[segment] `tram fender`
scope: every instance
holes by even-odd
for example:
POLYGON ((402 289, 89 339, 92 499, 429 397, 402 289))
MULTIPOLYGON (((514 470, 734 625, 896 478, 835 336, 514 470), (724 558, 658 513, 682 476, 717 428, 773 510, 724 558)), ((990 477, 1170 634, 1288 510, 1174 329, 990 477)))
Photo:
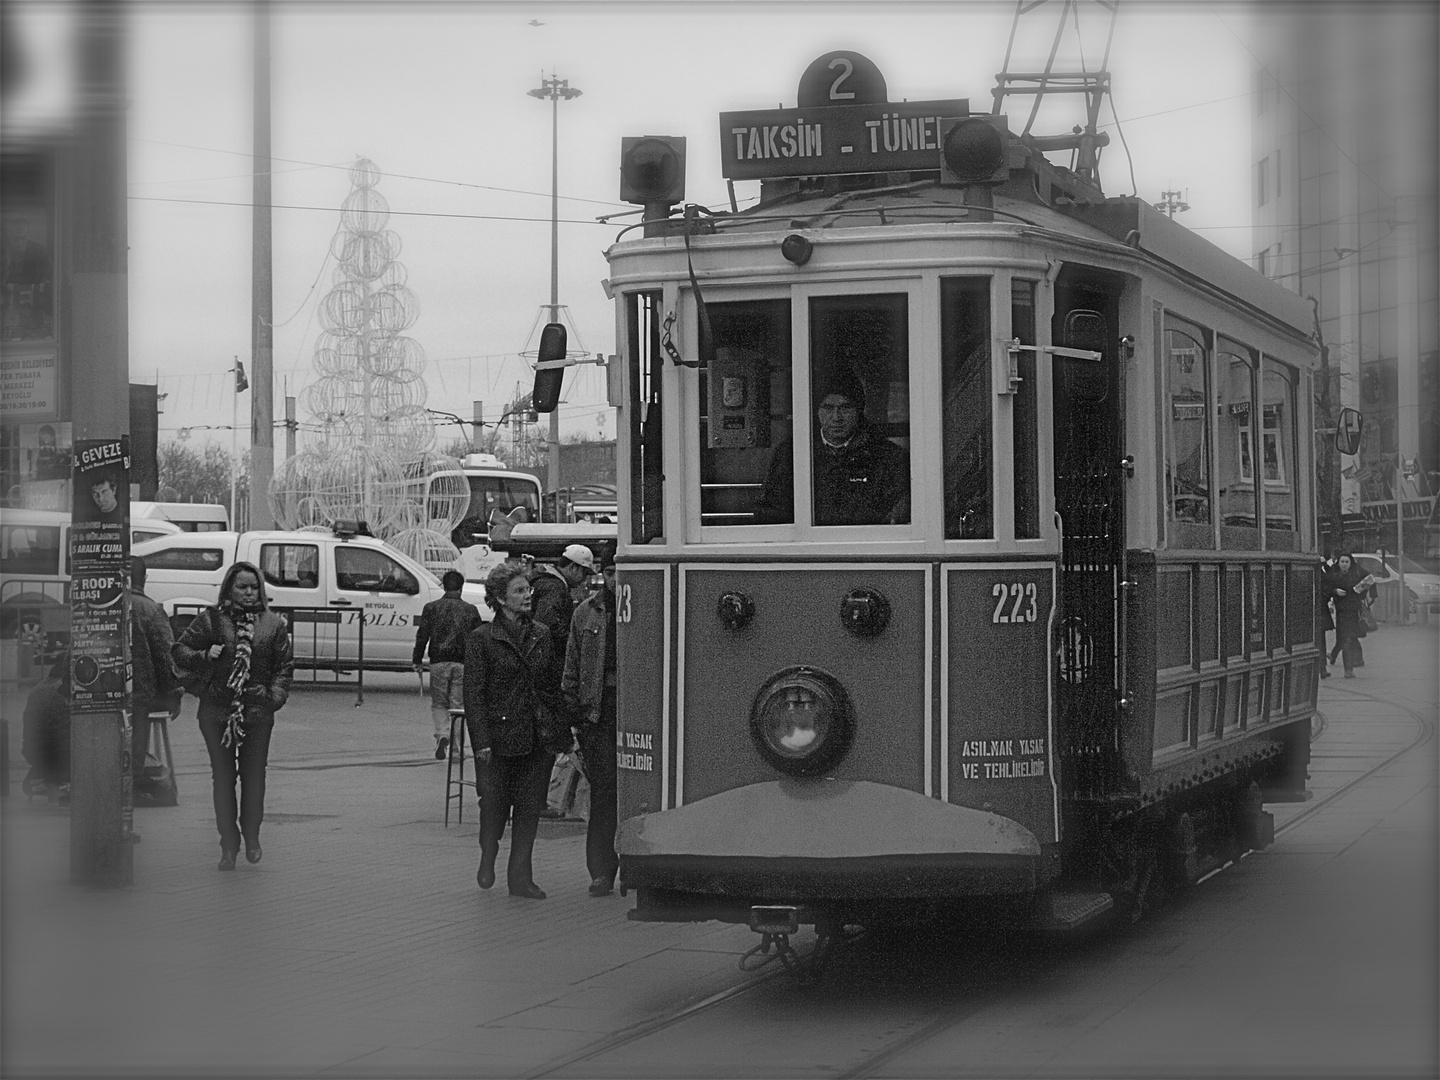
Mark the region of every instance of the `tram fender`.
POLYGON ((915 792, 875 782, 832 779, 796 780, 787 778, 733 788, 675 809, 634 816, 621 823, 616 837, 619 855, 639 858, 680 854, 704 857, 748 856, 754 858, 845 859, 902 855, 977 855, 1039 860, 1042 844, 1031 831, 1009 817, 948 803, 915 792))

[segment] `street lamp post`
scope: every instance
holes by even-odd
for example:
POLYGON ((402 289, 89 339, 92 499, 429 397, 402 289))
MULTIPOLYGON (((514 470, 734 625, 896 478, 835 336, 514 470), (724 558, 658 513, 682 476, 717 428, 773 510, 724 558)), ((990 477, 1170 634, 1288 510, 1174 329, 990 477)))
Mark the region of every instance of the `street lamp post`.
MULTIPOLYGON (((558 104, 560 100, 571 100, 581 95, 582 91, 569 86, 568 81, 556 78, 553 73, 548 79, 542 75, 541 87, 528 91, 529 96, 552 101, 552 167, 551 270, 549 322, 559 322, 558 281, 558 104)), ((548 459, 548 487, 558 492, 560 467, 559 416, 558 407, 549 414, 548 459)))

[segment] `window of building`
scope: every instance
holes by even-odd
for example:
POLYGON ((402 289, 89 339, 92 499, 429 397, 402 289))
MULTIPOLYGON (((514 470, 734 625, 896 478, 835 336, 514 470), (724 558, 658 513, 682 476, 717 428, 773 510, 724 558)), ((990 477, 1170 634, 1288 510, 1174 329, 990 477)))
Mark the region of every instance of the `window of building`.
MULTIPOLYGON (((811 520, 815 526, 908 524, 911 518, 911 484, 909 446, 908 295, 896 294, 815 297, 810 302, 810 393, 813 412, 811 450, 811 520)), ((781 456, 767 479, 765 502, 772 507, 783 503, 783 496, 770 496, 774 471, 786 468, 781 456)))
POLYGON ((1203 331, 1173 319, 1166 323, 1166 392, 1167 396, 1165 482, 1168 512, 1172 527, 1171 546, 1212 548, 1212 459, 1208 403, 1211 399, 1209 387, 1209 366, 1203 331))
POLYGON ((1262 206, 1268 202, 1270 189, 1269 184, 1269 158, 1258 161, 1255 167, 1255 185, 1257 205, 1262 206))
POLYGON ((664 354, 661 348, 662 314, 662 295, 658 290, 627 294, 627 340, 630 370, 628 412, 630 428, 630 541, 641 545, 663 537, 664 524, 663 485, 664 476, 661 395, 664 354))
POLYGON ((1253 407, 1258 361, 1254 350, 1222 338, 1217 345, 1215 366, 1219 407, 1219 427, 1217 471, 1217 492, 1220 514, 1222 546, 1228 549, 1258 549, 1260 545, 1260 493, 1254 479, 1255 416, 1253 407))
POLYGON ((794 521, 793 483, 788 497, 773 492, 777 505, 761 504, 769 473, 782 469, 779 458, 789 462, 787 475, 793 477, 791 320, 789 299, 707 304, 714 348, 707 368, 699 371, 701 526, 726 526, 794 521))
POLYGON ((300 544, 264 544, 261 548, 260 568, 267 584, 279 587, 313 589, 319 587, 319 550, 316 545, 300 544))
MULTIPOLYGON (((1021 350, 1016 361, 1021 382, 1013 397, 1014 525, 1016 538, 1031 539, 1040 537, 1039 519, 1038 431, 1036 357, 1033 350, 1021 350)), ((1011 314, 1012 334, 1021 344, 1035 345, 1035 301, 1037 282, 1018 279, 1011 284, 1011 314)))
MULTIPOLYGON (((993 502, 990 280, 987 276, 941 279, 941 334, 945 537, 949 539, 993 538, 993 502)), ((1033 343, 1034 319, 1032 291, 1029 334, 1033 343)))
POLYGON ((339 545, 334 548, 336 587, 342 590, 416 595, 419 591, 419 583, 409 571, 383 552, 370 547, 339 545))

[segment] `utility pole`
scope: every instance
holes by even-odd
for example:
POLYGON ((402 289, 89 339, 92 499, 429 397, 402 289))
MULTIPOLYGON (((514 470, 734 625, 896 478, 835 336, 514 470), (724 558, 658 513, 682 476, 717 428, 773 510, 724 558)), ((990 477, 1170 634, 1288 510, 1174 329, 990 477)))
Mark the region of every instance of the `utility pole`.
MULTIPOLYGON (((61 309, 66 332, 73 442, 122 440, 128 433, 128 283, 126 185, 125 5, 117 0, 85 0, 80 9, 79 68, 83 78, 66 202, 69 235, 68 302, 61 309)), ((75 707, 71 717, 72 802, 70 812, 70 863, 72 884, 114 888, 134 883, 129 782, 130 734, 124 710, 102 707, 95 711, 75 707)), ((121 551, 128 551, 128 515, 121 533, 121 551)), ((77 604, 72 581, 72 630, 77 604)), ((129 635, 127 619, 120 634, 129 635)))
POLYGON ((251 402, 251 449, 248 517, 250 528, 265 529, 274 527, 268 496, 274 466, 273 401, 273 315, 271 203, 270 58, 269 0, 255 0, 254 21, 254 88, 252 218, 252 370, 254 384, 251 402))
MULTIPOLYGON (((542 75, 541 87, 528 91, 529 96, 552 101, 552 163, 551 274, 549 322, 559 322, 558 273, 558 104, 560 100, 571 100, 582 95, 582 91, 568 86, 568 81, 556 78, 553 73, 548 79, 542 75)), ((549 414, 547 485, 552 491, 558 492, 560 477, 559 406, 549 414)))

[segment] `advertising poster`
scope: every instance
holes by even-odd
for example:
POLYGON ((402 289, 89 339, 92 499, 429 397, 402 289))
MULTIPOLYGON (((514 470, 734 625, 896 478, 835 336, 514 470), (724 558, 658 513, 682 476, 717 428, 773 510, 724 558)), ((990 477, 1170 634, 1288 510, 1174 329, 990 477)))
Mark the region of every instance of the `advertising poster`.
POLYGON ((128 568, 129 464, 128 437, 112 440, 85 440, 74 445, 71 551, 71 646, 72 708, 78 712, 119 712, 127 709, 127 646, 128 596, 126 589, 128 568))

